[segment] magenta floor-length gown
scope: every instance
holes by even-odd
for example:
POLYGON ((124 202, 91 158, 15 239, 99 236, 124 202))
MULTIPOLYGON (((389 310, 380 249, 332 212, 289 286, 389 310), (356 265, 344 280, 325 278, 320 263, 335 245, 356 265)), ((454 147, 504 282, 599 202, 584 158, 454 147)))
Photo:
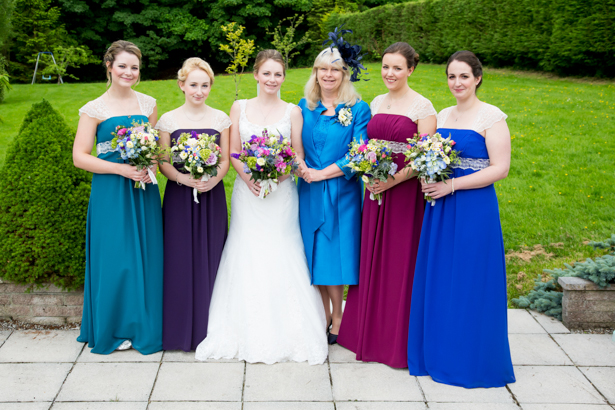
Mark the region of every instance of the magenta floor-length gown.
MULTIPOLYGON (((362 222, 359 285, 349 287, 345 309, 338 339, 338 343, 356 353, 357 360, 379 362, 397 368, 407 368, 407 341, 414 270, 418 249, 425 203, 419 182, 415 177, 393 187, 383 193, 382 204, 370 199, 368 190, 365 195, 362 222)), ((410 116, 381 113, 374 115, 367 128, 368 138, 389 141, 388 145, 394 151, 393 158, 400 170, 405 165, 403 152, 406 148, 406 141, 417 132, 417 125, 410 116)), ((428 100, 418 96, 429 109, 418 110, 435 116, 435 110, 428 100)), ((377 112, 376 99, 372 105, 372 112, 377 112)))

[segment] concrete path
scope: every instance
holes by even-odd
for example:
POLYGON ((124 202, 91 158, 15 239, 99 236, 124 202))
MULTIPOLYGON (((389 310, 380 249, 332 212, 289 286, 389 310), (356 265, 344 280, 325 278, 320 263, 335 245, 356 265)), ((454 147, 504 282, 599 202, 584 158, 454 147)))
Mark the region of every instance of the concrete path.
POLYGON ((428 377, 411 377, 406 370, 396 370, 381 364, 356 362, 351 352, 337 345, 330 348, 329 359, 325 364, 313 366, 303 363, 286 363, 273 365, 251 364, 236 361, 194 362, 194 354, 173 351, 143 356, 132 350, 102 356, 93 354, 82 344, 75 341, 78 331, 24 331, 0 332, 0 410, 319 410, 573 410, 615 410, 615 346, 610 335, 592 335, 572 334, 559 322, 548 317, 523 310, 509 310, 509 334, 517 382, 504 388, 469 390, 435 383, 428 377))

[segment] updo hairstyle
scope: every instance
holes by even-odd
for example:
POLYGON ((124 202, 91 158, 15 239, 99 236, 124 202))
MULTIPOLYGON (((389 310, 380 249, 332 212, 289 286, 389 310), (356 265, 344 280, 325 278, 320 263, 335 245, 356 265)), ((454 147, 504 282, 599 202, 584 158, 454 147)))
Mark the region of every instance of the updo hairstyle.
POLYGON ((258 73, 261 66, 268 60, 273 60, 281 64, 283 69, 283 74, 285 78, 286 71, 285 73, 286 68, 285 63, 283 57, 279 51, 272 49, 267 49, 259 52, 256 57, 253 67, 254 73, 258 73))
POLYGON ((396 53, 402 55, 406 60, 408 69, 417 67, 419 60, 419 55, 412 46, 407 43, 403 42, 397 42, 384 49, 383 56, 389 53, 394 54, 396 53))
MULTIPOLYGON (((136 56, 139 60, 139 64, 141 66, 142 54, 139 48, 133 43, 128 41, 123 40, 119 40, 112 43, 107 50, 103 58, 103 63, 105 67, 106 71, 107 80, 107 86, 110 86, 112 81, 110 71, 109 73, 109 68, 112 67, 116 57, 123 52, 127 52, 136 56), (107 67, 107 62, 110 62, 109 67, 107 67)), ((140 82, 140 72, 139 75, 136 85, 140 82)))
POLYGON ((449 57, 446 68, 446 73, 448 77, 448 68, 450 64, 454 61, 458 61, 463 62, 469 65, 472 71, 473 76, 476 78, 480 77, 480 80, 476 86, 476 92, 482 83, 483 77, 483 68, 481 63, 477 56, 471 51, 464 50, 456 52, 449 57))
POLYGON ((181 68, 178 72, 177 77, 178 81, 185 82, 187 78, 189 73, 195 70, 199 69, 205 72, 209 76, 210 80, 210 86, 213 86, 214 80, 214 75, 213 71, 208 63, 202 59, 197 57, 193 57, 185 60, 181 68))

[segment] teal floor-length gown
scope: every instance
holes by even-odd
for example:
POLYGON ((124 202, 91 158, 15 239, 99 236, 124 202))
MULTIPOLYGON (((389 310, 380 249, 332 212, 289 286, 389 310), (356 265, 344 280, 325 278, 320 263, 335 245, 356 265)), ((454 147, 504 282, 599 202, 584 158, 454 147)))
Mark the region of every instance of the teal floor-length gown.
MULTIPOLYGON (((147 184, 146 190, 134 188, 134 181, 116 174, 94 174, 88 210, 86 236, 86 273, 84 293, 84 307, 79 342, 87 342, 93 353, 110 354, 125 340, 131 340, 133 347, 142 354, 150 354, 162 350, 162 292, 163 270, 162 219, 159 189, 156 185, 147 184)), ((117 152, 111 151, 110 142, 113 137, 111 133, 118 125, 131 126, 133 121, 149 121, 145 115, 109 117, 97 126, 97 157, 107 161, 123 163, 117 152)))

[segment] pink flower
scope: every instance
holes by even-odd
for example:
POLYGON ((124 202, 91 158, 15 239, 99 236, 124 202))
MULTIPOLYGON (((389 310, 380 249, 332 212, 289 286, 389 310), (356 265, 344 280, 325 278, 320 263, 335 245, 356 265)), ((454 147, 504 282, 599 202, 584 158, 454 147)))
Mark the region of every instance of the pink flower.
POLYGON ((456 145, 456 142, 452 140, 450 142, 451 147, 452 146, 456 145))
POLYGON ((362 144, 364 145, 360 145, 358 148, 359 153, 360 152, 364 152, 367 148, 366 144, 362 144))
POLYGON ((369 161, 373 163, 376 162, 376 154, 373 152, 369 152, 366 156, 366 157, 369 161))
POLYGON ((125 128, 123 128, 118 131, 117 130, 117 135, 119 136, 123 136, 127 131, 127 129, 125 128))

